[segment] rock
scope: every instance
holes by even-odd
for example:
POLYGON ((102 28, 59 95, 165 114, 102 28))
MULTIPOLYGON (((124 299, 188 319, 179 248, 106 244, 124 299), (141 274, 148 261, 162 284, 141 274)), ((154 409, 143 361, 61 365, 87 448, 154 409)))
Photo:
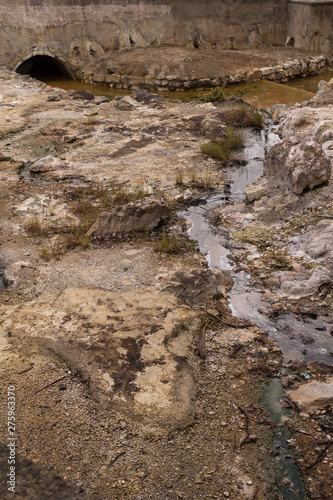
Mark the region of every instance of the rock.
POLYGON ((280 289, 281 295, 289 298, 290 299, 298 299, 311 296, 315 294, 318 290, 321 285, 326 284, 330 284, 332 280, 331 279, 330 274, 328 270, 322 267, 318 267, 314 272, 312 276, 308 280, 292 281, 287 281, 283 282, 280 289))
POLYGON ((143 102, 147 99, 148 93, 148 91, 143 89, 137 89, 133 91, 131 95, 132 98, 139 102, 143 102))
POLYGON ((108 74, 113 74, 117 72, 118 68, 118 67, 111 63, 108 63, 106 67, 106 70, 108 74))
POLYGON ((302 194, 306 190, 327 182, 330 178, 331 164, 329 160, 325 155, 321 146, 315 136, 307 136, 301 139, 295 136, 290 139, 285 139, 271 148, 264 161, 264 169, 270 188, 277 189, 281 191, 290 191, 298 195, 302 194))
POLYGON ((267 189, 267 183, 266 179, 259 178, 256 182, 249 185, 245 190, 246 198, 248 202, 252 202, 260 199, 264 196, 266 195, 267 189))
POLYGON ((108 238, 114 233, 128 233, 134 231, 150 230, 156 227, 170 215, 170 208, 166 201, 162 198, 152 196, 115 208, 111 213, 102 213, 96 222, 89 231, 88 234, 94 237, 101 238, 108 238))
POLYGON ((316 137, 321 144, 325 143, 325 142, 333 139, 333 121, 329 120, 321 120, 311 129, 310 133, 316 136, 316 137))
POLYGON ((311 409, 320 408, 324 406, 333 404, 333 377, 328 379, 328 383, 320 382, 311 382, 302 386, 295 390, 290 392, 291 399, 302 407, 306 409, 311 409))
POLYGON ((230 271, 225 270, 207 269, 187 271, 187 270, 176 271, 164 289, 166 291, 173 293, 184 301, 193 305, 207 302, 213 298, 217 293, 222 293, 233 284, 230 271))
POLYGON ((105 103, 111 102, 110 101, 110 99, 108 97, 104 96, 96 96, 94 99, 94 103, 98 105, 105 103))
POLYGON ((333 221, 321 221, 316 227, 316 234, 312 237, 308 243, 305 248, 306 252, 313 258, 318 258, 323 256, 329 251, 333 249, 333 221))
POLYGON ((95 100, 94 99, 94 94, 89 91, 83 90, 77 90, 79 91, 74 91, 70 93, 71 97, 74 99, 95 100))
POLYGON ((32 283, 36 283, 41 275, 29 262, 19 261, 12 264, 8 267, 4 269, 3 276, 4 284, 8 290, 15 290, 20 288, 25 287, 32 283))
POLYGON ((55 157, 50 155, 50 156, 45 157, 38 160, 32 164, 29 168, 30 172, 33 174, 42 174, 50 171, 64 166, 64 162, 55 157))
POLYGON ((324 88, 327 84, 328 83, 324 80, 321 80, 318 85, 318 90, 320 90, 324 88))

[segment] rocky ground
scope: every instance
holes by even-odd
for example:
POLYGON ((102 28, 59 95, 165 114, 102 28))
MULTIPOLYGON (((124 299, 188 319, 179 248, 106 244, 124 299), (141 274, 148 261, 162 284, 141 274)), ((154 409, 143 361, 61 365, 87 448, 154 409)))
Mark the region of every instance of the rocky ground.
MULTIPOLYGON (((283 368, 280 348, 259 328, 232 316, 225 299, 232 283, 230 271, 208 270, 206 261, 186 235, 187 224, 177 218, 176 209, 198 202, 205 193, 225 190, 227 173, 220 163, 201 154, 199 146, 213 134, 226 135, 226 125, 237 125, 240 110, 254 111, 236 99, 217 104, 201 102, 184 103, 140 93, 110 102, 87 94, 61 91, 2 69, 0 76, 0 140, 1 228, 0 265, 3 279, 0 291, 1 337, 1 443, 8 442, 6 413, 8 386, 16 387, 17 493, 23 498, 75 498, 190 499, 195 498, 276 499, 295 485, 275 472, 278 460, 298 460, 310 498, 329 498, 332 473, 332 418, 328 398, 313 402, 289 419, 295 456, 287 457, 271 446, 276 425, 267 412, 260 395, 268 377, 281 376, 287 389, 316 382, 329 382, 329 366, 294 364, 283 368), (204 360, 199 356, 204 332, 206 339, 204 360), (310 382, 303 381, 302 372, 311 373, 310 382)), ((311 109, 312 122, 303 117, 293 120, 294 127, 312 131, 323 155, 314 182, 286 173, 290 183, 279 187, 270 180, 270 162, 266 160, 266 183, 256 185, 251 203, 215 211, 215 223, 230 231, 232 255, 239 267, 249 270, 272 304, 272 314, 299 309, 300 314, 332 314, 330 247, 331 190, 329 142, 322 139, 329 127, 320 128, 311 109), (312 293, 297 298, 286 284, 289 280, 312 293), (298 214, 291 218, 290 207, 298 214)), ((6 486, 8 448, 1 446, 1 497, 11 498, 6 486)), ((278 109, 282 137, 292 117, 309 109, 303 106, 290 112, 278 109)), ((270 153, 273 159, 296 147, 295 156, 306 154, 308 147, 296 149, 301 140, 270 153)), ((324 104, 317 94, 316 110, 329 108, 329 83, 324 104)), ((286 404, 297 408, 298 394, 286 404)))

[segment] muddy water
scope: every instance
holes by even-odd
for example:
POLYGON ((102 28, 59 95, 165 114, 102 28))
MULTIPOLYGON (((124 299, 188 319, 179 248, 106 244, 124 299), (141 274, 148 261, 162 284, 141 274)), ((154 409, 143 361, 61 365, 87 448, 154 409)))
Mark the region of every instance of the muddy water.
MULTIPOLYGON (((318 88, 318 82, 322 80, 329 81, 333 76, 333 72, 327 72, 311 77, 299 78, 282 85, 274 82, 266 81, 262 81, 249 84, 241 84, 228 87, 224 90, 227 97, 234 95, 242 98, 251 104, 262 109, 266 109, 277 103, 284 104, 290 106, 296 103, 311 99, 318 88)), ((44 82, 53 87, 59 87, 68 90, 87 90, 91 92, 95 95, 103 95, 112 99, 117 95, 126 95, 131 93, 132 91, 113 89, 105 85, 93 85, 61 77, 51 77, 49 78, 42 78, 44 82)), ((194 100, 200 99, 208 91, 193 91, 189 92, 162 92, 168 98, 177 98, 183 101, 194 100)))
POLYGON ((270 304, 261 299, 263 291, 255 288, 250 283, 250 275, 242 271, 236 273, 232 271, 234 266, 230 256, 230 250, 228 242, 228 233, 222 234, 210 223, 211 211, 221 204, 232 203, 241 203, 245 197, 244 190, 247 185, 257 180, 263 170, 263 159, 268 150, 280 140, 274 131, 274 127, 271 123, 264 131, 247 131, 245 138, 245 145, 243 153, 238 156, 238 161, 235 166, 227 168, 227 174, 231 183, 229 192, 210 197, 202 204, 179 212, 179 216, 191 222, 191 226, 188 232, 190 237, 197 242, 210 268, 231 270, 234 283, 229 295, 229 306, 234 316, 250 321, 269 333, 270 337, 276 340, 284 355, 285 363, 292 360, 307 361, 319 361, 328 364, 332 364, 332 359, 330 353, 333 349, 333 339, 330 333, 331 325, 322 318, 315 319, 300 317, 290 314, 272 319, 261 311, 270 309, 270 304))

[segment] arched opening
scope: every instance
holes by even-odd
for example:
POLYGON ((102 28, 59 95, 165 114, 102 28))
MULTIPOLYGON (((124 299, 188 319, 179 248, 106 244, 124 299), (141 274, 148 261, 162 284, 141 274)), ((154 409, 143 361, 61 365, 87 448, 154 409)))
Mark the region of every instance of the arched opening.
POLYGON ((22 75, 29 75, 34 78, 44 81, 46 79, 57 77, 66 77, 71 78, 70 72, 63 63, 56 59, 50 56, 42 55, 36 55, 26 60, 17 67, 16 72, 22 75))

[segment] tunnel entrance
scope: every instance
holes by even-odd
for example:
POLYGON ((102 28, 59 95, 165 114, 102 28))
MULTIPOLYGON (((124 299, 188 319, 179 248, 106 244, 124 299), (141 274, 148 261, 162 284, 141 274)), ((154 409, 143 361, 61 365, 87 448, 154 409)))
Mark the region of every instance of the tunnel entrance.
POLYGON ((36 55, 26 60, 17 67, 16 72, 22 75, 29 75, 32 77, 43 81, 44 80, 51 77, 66 77, 71 78, 70 72, 63 63, 56 59, 50 56, 40 55, 36 55))

